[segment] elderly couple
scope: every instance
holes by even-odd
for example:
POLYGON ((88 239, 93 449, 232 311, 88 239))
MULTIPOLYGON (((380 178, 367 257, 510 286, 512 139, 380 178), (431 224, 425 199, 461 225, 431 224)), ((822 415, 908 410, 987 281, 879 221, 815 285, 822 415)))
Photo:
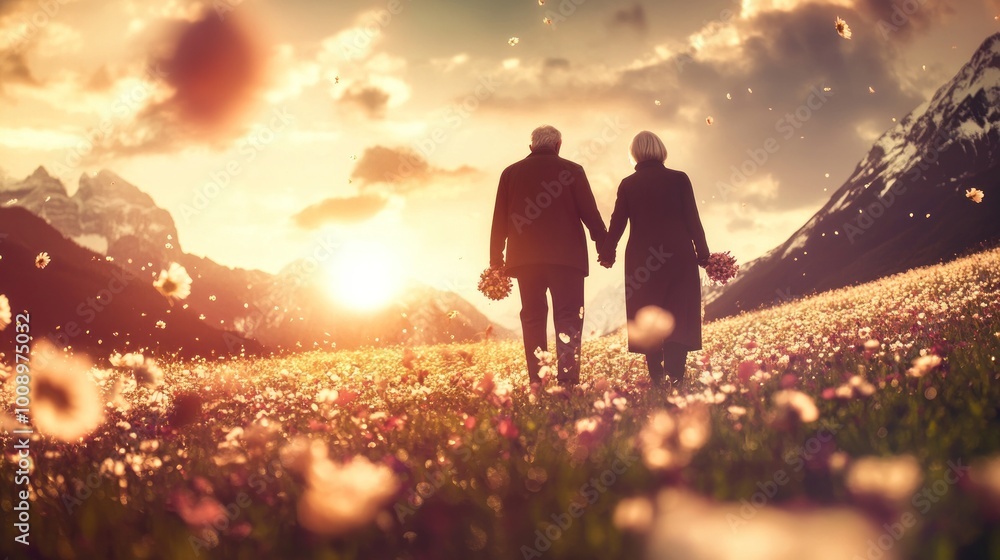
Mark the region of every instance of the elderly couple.
POLYGON ((654 305, 671 313, 676 324, 671 334, 653 348, 637 345, 630 336, 629 351, 644 353, 653 384, 682 381, 688 351, 701 349, 701 290, 698 266, 705 266, 710 254, 688 175, 664 166, 668 152, 659 137, 648 131, 639 132, 631 142, 630 151, 636 171, 621 182, 610 224, 607 231, 582 166, 560 157, 561 133, 549 125, 533 130, 529 156, 505 168, 500 178, 493 218, 490 247, 490 267, 504 266, 508 275, 516 278, 522 306, 520 314, 529 381, 539 383, 540 364, 536 352, 547 349, 547 292, 551 294, 556 337, 557 379, 562 386, 579 383, 581 338, 584 321, 584 279, 589 273, 584 224, 596 246, 599 264, 610 269, 615 261, 616 248, 628 222, 632 225, 625 253, 626 312, 631 330, 638 310, 654 305))

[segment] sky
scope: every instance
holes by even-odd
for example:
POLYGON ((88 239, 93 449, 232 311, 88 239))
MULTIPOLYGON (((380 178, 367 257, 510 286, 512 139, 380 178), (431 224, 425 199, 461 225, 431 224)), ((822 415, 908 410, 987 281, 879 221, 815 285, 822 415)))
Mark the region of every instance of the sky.
MULTIPOLYGON (((667 166, 687 172, 693 182, 710 247, 749 262, 785 240, 812 215, 847 178, 875 140, 955 74, 985 38, 1000 30, 1000 0, 730 0, 680 1, 534 0, 376 0, 372 1, 0 0, 0 181, 21 180, 41 164, 74 191, 81 174, 108 168, 147 193, 175 217, 182 249, 229 266, 275 271, 332 243, 342 255, 373 255, 332 268, 415 280, 460 294, 502 324, 516 326, 517 297, 491 304, 474 290, 480 273, 487 265, 490 224, 498 177, 503 168, 526 155, 531 129, 551 124, 564 133, 562 155, 584 165, 603 216, 609 219, 618 183, 633 170, 626 151, 633 134, 645 129, 661 135, 669 151, 667 166), (841 37, 834 25, 838 16, 848 22, 852 38, 841 37)), ((587 294, 621 281, 621 268, 607 271, 593 265, 587 294)))

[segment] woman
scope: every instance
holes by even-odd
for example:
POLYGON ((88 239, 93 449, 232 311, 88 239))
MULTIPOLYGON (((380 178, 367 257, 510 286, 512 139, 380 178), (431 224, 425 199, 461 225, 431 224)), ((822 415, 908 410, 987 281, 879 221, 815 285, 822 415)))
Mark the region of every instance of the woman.
POLYGON ((640 309, 651 305, 664 309, 674 317, 674 330, 661 344, 651 348, 638 346, 630 335, 629 350, 645 354, 649 373, 655 384, 662 383, 665 372, 673 383, 683 379, 687 353, 701 348, 701 285, 698 266, 705 266, 710 253, 698 212, 691 183, 686 173, 664 167, 667 152, 662 140, 650 131, 642 131, 634 137, 630 147, 630 154, 636 163, 635 172, 621 182, 607 237, 599 252, 599 261, 608 268, 614 263, 616 249, 627 223, 631 221, 630 237, 625 252, 626 308, 630 330, 635 328, 632 322, 640 309))

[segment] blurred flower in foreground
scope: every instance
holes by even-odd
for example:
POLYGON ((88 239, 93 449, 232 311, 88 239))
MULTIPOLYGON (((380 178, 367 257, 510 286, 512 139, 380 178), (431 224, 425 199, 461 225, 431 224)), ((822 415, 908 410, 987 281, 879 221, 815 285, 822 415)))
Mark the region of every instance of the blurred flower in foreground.
POLYGON ((656 306, 651 305, 639 309, 634 320, 629 323, 628 328, 629 343, 641 349, 652 349, 661 345, 664 339, 673 332, 675 324, 674 317, 668 312, 656 306))
POLYGON ((172 493, 170 502, 177 513, 188 526, 196 528, 203 527, 208 527, 220 520, 226 518, 226 511, 219 501, 208 495, 200 495, 185 488, 172 493))
POLYGON ((89 373, 90 365, 81 358, 69 357, 44 339, 36 343, 32 349, 34 365, 30 382, 32 401, 32 421, 40 432, 68 442, 74 442, 96 429, 103 420, 102 400, 96 384, 89 373))
POLYGON ((852 32, 849 26, 846 21, 839 17, 836 17, 835 27, 839 35, 844 38, 849 40, 852 36, 852 32))
POLYGON ((986 501, 987 506, 1000 516, 1000 454, 991 458, 981 459, 973 463, 969 472, 969 479, 977 494, 986 501))
MULTIPOLYGON (((650 530, 647 559, 652 560, 790 560, 836 560, 860 557, 880 535, 875 526, 857 511, 845 508, 813 509, 792 511, 770 506, 749 506, 738 503, 718 503, 683 490, 667 489, 660 492, 656 500, 657 515, 650 530)), ((895 560, 898 556, 892 551, 879 550, 881 560, 895 560)))
POLYGON ((706 124, 709 125, 710 125, 714 124, 714 119, 712 116, 708 116, 706 119, 706 124))
POLYGON ((36 257, 35 262, 35 266, 40 269, 44 269, 51 261, 51 259, 47 252, 40 252, 36 257))
POLYGON ((12 321, 12 317, 11 310, 8 299, 5 295, 0 294, 0 331, 4 330, 12 321))
POLYGON ((298 504, 298 518, 301 525, 314 533, 329 536, 338 536, 364 526, 373 521, 378 513, 397 491, 399 484, 389 466, 373 464, 363 456, 357 456, 345 463, 336 463, 325 457, 312 453, 310 463, 305 472, 306 490, 300 498, 298 504))
POLYGON ((905 455, 897 457, 866 457, 855 460, 849 465, 845 481, 848 490, 856 497, 874 499, 890 505, 901 505, 907 503, 922 481, 922 474, 919 463, 913 456, 905 455))
POLYGON ((792 418, 805 423, 810 423, 815 421, 819 418, 819 413, 814 401, 809 395, 795 390, 782 390, 777 392, 772 396, 772 400, 777 409, 778 414, 787 418, 792 418))
POLYGON ((173 298, 179 300, 187 298, 191 292, 191 288, 192 280, 184 267, 174 261, 169 266, 167 270, 162 270, 158 278, 153 285, 164 297, 173 298))
POLYGON ((672 471, 681 469, 689 464, 698 450, 706 444, 711 434, 710 418, 707 409, 702 406, 692 406, 674 413, 661 410, 654 413, 639 434, 639 444, 645 465, 651 470, 672 471))
POLYGON ((966 197, 976 203, 981 203, 984 197, 984 192, 975 188, 971 188, 966 191, 966 197))
POLYGON ((519 38, 517 37, 512 37, 508 40, 508 44, 511 46, 516 46, 519 42, 519 38))
POLYGON ((157 388, 162 384, 163 378, 163 372, 152 358, 146 358, 140 353, 128 353, 123 355, 116 353, 110 357, 110 362, 112 366, 126 370, 133 375, 137 384, 153 389, 157 388))
POLYGON ((636 497, 634 498, 627 498, 620 501, 615 508, 613 516, 613 523, 615 527, 626 531, 630 531, 638 533, 644 533, 648 531, 652 523, 654 516, 654 511, 652 502, 647 497, 636 497))
POLYGON ((908 369, 907 374, 912 377, 918 378, 922 377, 939 366, 942 361, 940 357, 934 354, 926 354, 914 359, 912 363, 912 367, 908 369))

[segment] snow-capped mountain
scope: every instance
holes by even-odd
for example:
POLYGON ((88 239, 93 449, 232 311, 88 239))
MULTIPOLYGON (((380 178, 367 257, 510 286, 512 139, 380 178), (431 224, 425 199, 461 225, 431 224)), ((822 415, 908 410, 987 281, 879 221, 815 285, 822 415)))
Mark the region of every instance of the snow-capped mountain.
MULTIPOLYGON (((51 225, 23 207, 0 208, 0 292, 6 296, 14 309, 30 313, 31 334, 36 339, 47 338, 63 346, 87 353, 104 364, 111 354, 135 351, 148 352, 161 357, 173 356, 190 358, 262 353, 261 345, 251 340, 231 340, 232 336, 223 328, 217 328, 201 320, 196 312, 173 304, 159 293, 151 283, 98 254, 69 240, 51 225), (43 270, 35 266, 35 256, 44 251, 50 255, 51 261, 43 270)), ((15 340, 13 336, 0 337, 0 353, 12 353, 15 340)))
POLYGON ((882 135, 845 183, 820 210, 787 241, 744 267, 744 271, 726 287, 706 296, 706 320, 876 278, 950 258, 981 243, 1000 238, 1000 104, 1000 33, 989 37, 953 79, 938 89, 934 96, 882 135), (987 193, 979 205, 964 195, 972 187, 987 193))
MULTIPOLYGON (((1000 33, 989 37, 953 79, 938 89, 935 95, 883 134, 829 201, 788 240, 757 259, 742 264, 740 274, 726 286, 702 286, 706 320, 785 302, 802 296, 859 283, 948 259, 980 244, 1000 239, 1000 33), (966 198, 965 192, 973 187, 985 192, 985 198, 978 204, 966 198)), ((586 331, 600 335, 624 326, 624 286, 604 290, 588 302, 586 331)))
POLYGON ((19 182, 9 182, 0 192, 0 204, 6 207, 21 206, 43 218, 64 235, 81 245, 100 254, 115 255, 119 247, 131 249, 141 248, 143 255, 132 255, 137 258, 153 257, 159 260, 175 257, 180 251, 175 224, 169 212, 155 205, 154 201, 137 187, 108 171, 101 171, 94 175, 82 174, 77 191, 71 197, 62 182, 48 173, 43 167, 39 167, 30 176, 19 182))
POLYGON ((375 313, 357 313, 338 306, 326 297, 321 270, 303 274, 301 263, 291 263, 275 276, 261 271, 226 267, 209 259, 183 253, 173 219, 168 211, 157 206, 151 197, 109 170, 81 176, 78 189, 71 197, 64 184, 41 167, 21 182, 0 177, 0 207, 20 206, 32 212, 76 244, 108 257, 134 275, 151 283, 155 275, 173 261, 184 266, 193 280, 191 295, 184 303, 207 325, 235 332, 232 343, 239 346, 238 334, 245 340, 256 340, 273 349, 350 347, 369 344, 403 343, 414 344, 478 340, 489 330, 493 337, 513 336, 507 329, 490 326, 490 321, 459 295, 411 284, 394 305, 375 313))

